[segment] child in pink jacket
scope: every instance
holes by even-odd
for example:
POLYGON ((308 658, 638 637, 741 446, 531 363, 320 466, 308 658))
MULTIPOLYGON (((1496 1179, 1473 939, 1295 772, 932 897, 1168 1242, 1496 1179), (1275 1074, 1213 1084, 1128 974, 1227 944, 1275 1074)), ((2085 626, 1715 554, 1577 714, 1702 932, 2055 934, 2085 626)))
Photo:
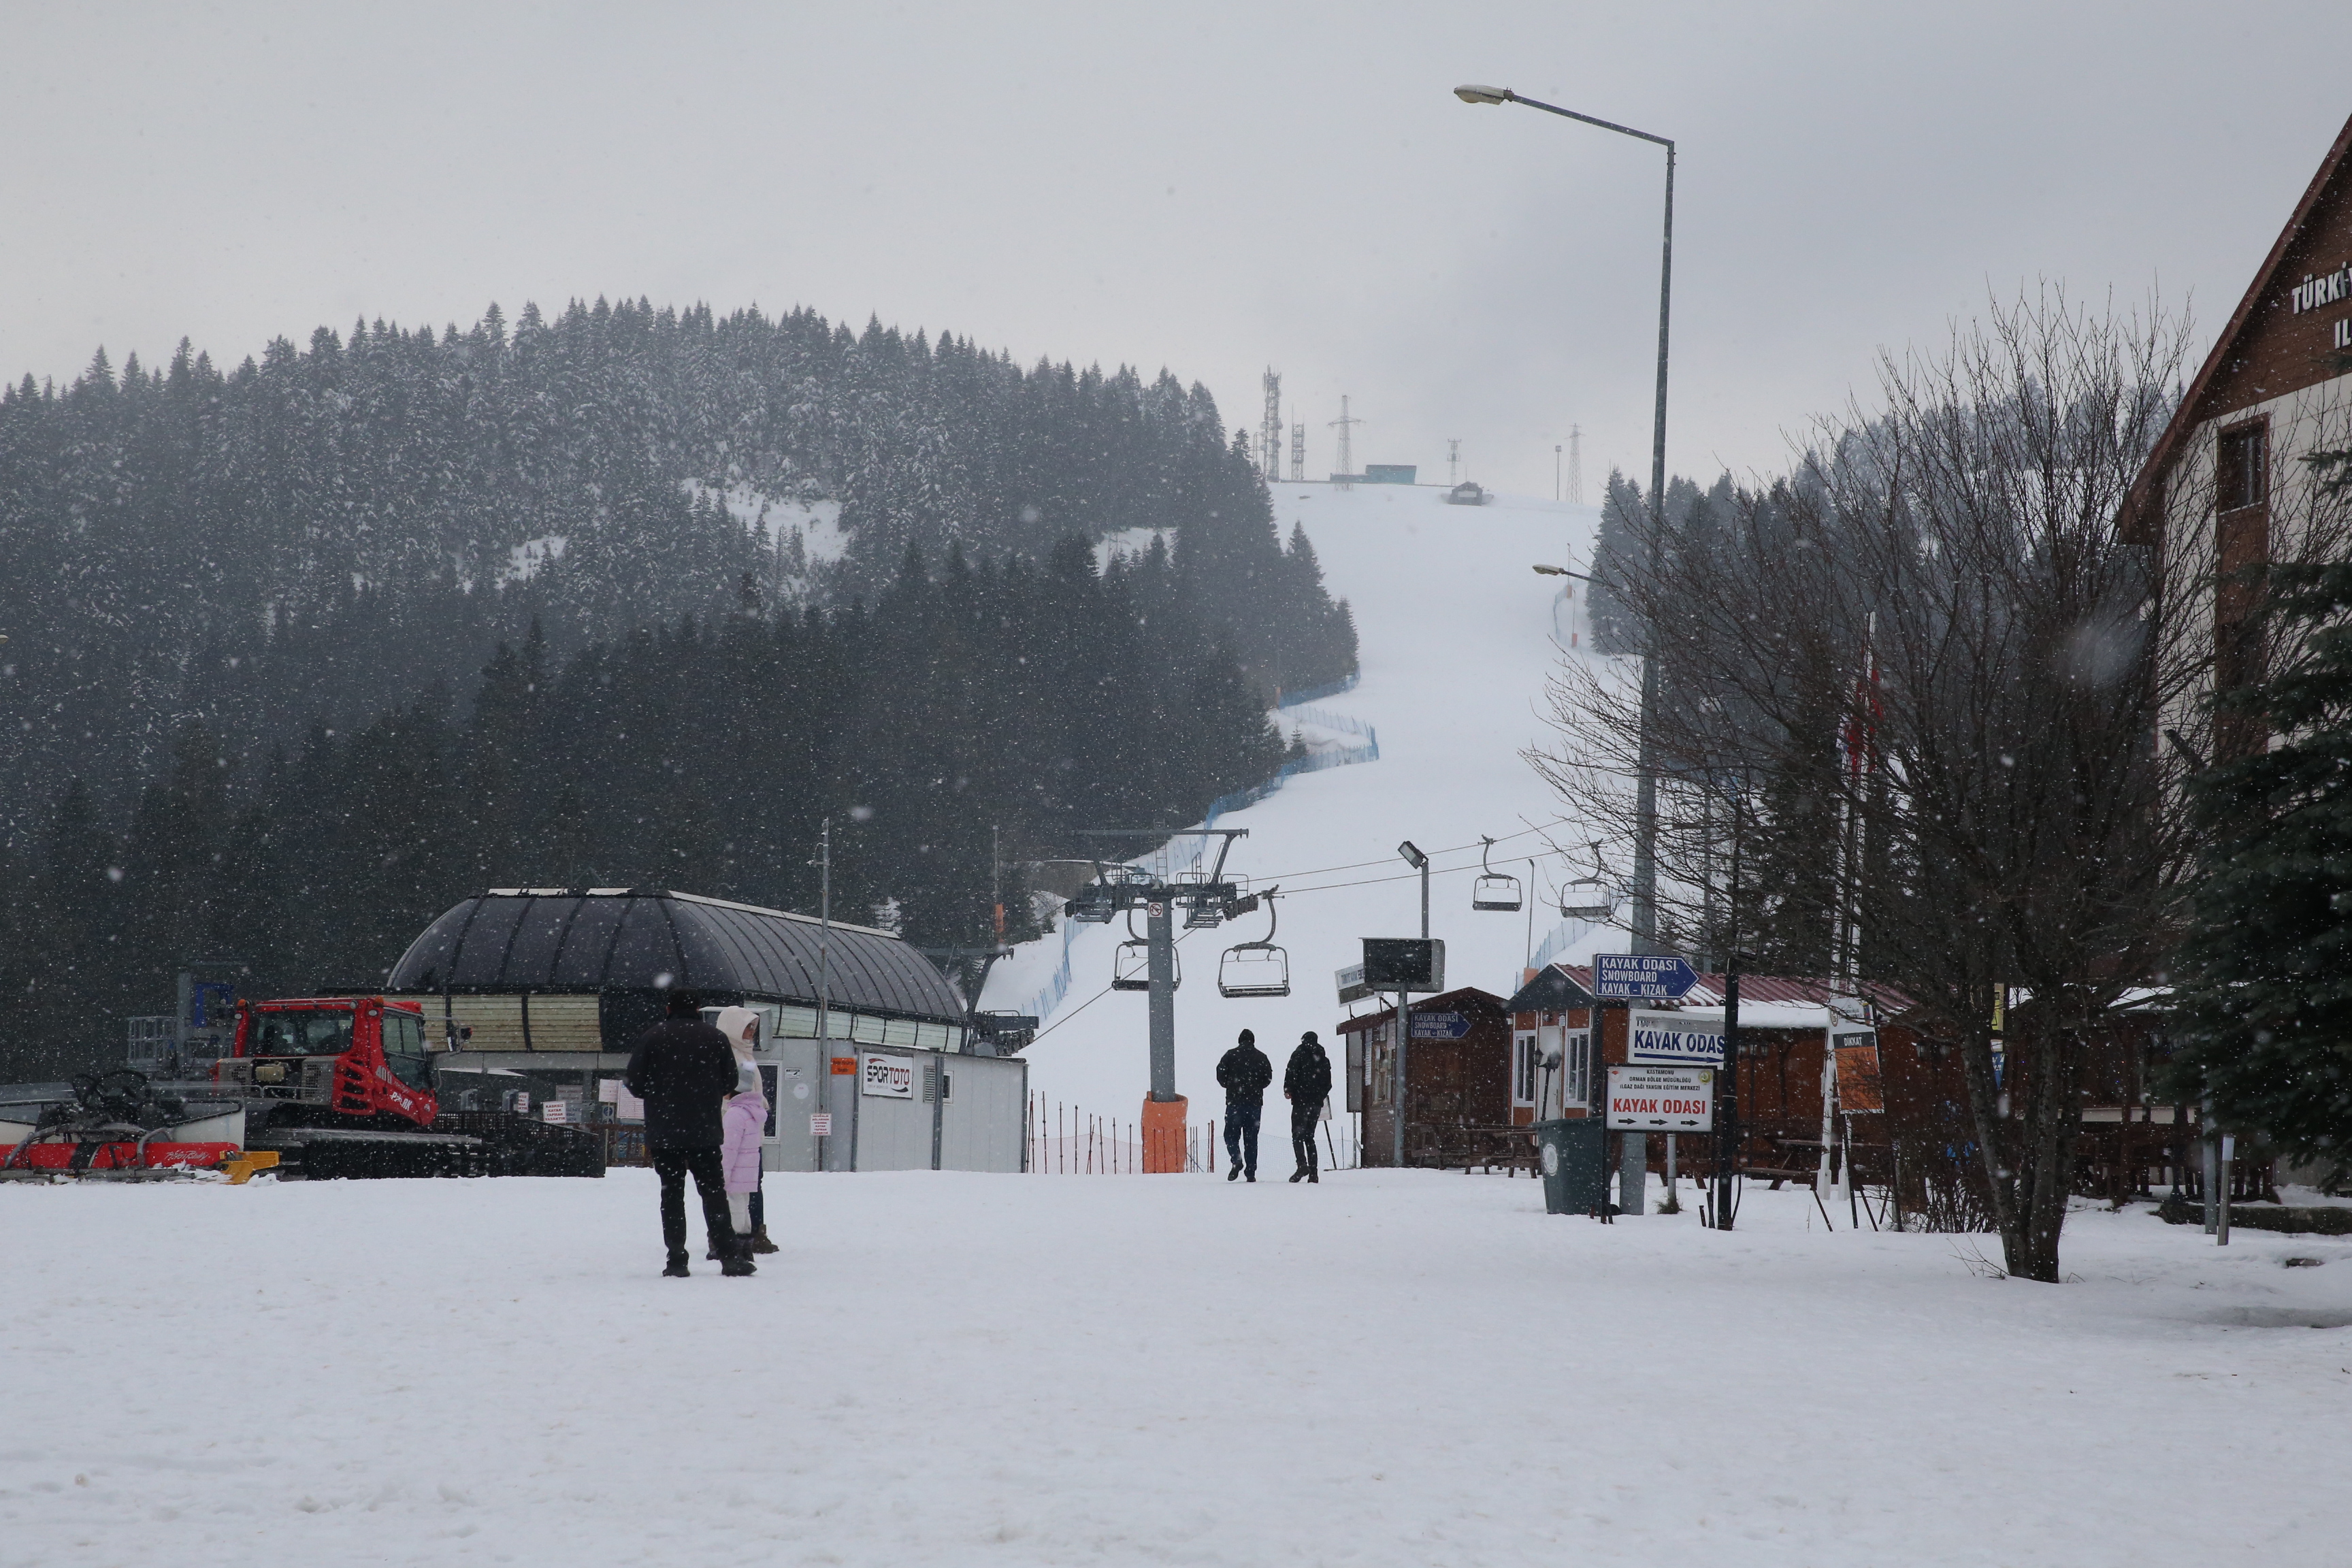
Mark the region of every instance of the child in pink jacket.
POLYGON ((738 1068, 737 1090, 723 1106, 722 1167, 730 1218, 737 1235, 751 1237, 751 1250, 763 1254, 778 1250, 766 1236, 760 1190, 761 1142, 768 1108, 761 1076, 752 1058, 758 1037, 759 1015, 748 1008, 734 1006, 720 1009, 716 1024, 734 1052, 738 1068))

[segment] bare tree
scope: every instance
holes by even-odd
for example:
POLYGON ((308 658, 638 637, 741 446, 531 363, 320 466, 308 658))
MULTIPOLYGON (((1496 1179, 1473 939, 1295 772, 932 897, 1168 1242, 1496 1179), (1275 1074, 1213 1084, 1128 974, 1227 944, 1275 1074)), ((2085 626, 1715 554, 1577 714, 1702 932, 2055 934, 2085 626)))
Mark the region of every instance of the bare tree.
MULTIPOLYGON (((1657 570, 1612 585, 1657 627, 1662 692, 1651 731, 1661 773, 1661 913, 1727 947, 1813 921, 1831 969, 1892 986, 1913 1002, 1912 1023, 1960 1050, 1974 1130, 2010 1273, 2053 1281, 2074 1158, 2085 1038, 2126 990, 2147 980, 2172 943, 2191 846, 2171 795, 2198 738, 2159 748, 2159 729, 2200 725, 2194 695, 2210 656, 2210 563, 2145 543, 2121 522, 2121 506, 2176 401, 2187 328, 2162 315, 2094 315, 2047 289, 1956 331, 1941 354, 1882 356, 1878 405, 1822 422, 1796 470, 1698 530, 1659 540, 1657 570), (1784 867, 1780 908, 1758 879, 1731 898, 1724 841, 1736 831, 1747 865, 1784 867), (2006 1078, 1995 1081, 1994 1000, 2007 986, 2034 998, 2009 1033, 2006 1078)), ((1586 816, 1625 826, 1642 723, 1632 682, 1568 664, 1551 689, 1558 744, 1529 758, 1586 816)))

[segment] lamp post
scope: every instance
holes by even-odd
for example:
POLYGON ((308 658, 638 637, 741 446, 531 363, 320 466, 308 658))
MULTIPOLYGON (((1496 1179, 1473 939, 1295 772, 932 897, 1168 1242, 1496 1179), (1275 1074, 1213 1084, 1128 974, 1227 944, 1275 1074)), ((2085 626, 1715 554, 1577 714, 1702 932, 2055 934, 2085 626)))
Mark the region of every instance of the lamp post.
MULTIPOLYGON (((1661 564, 1667 392, 1673 204, 1675 144, 1672 140, 1518 95, 1509 89, 1466 84, 1453 89, 1458 98, 1475 106, 1517 103, 1662 146, 1666 153, 1665 184, 1651 500, 1653 526, 1649 566, 1654 582, 1661 564)), ((1632 945, 1639 954, 1655 951, 1655 852, 1656 832, 1655 768, 1650 731, 1657 689, 1657 639, 1654 626, 1647 623, 1641 693, 1641 720, 1632 897, 1632 945)))
MULTIPOLYGON (((1401 988, 1397 994, 1396 1025, 1397 1032, 1393 1075, 1393 1165, 1399 1169, 1404 1168, 1406 1149, 1406 1112, 1409 1080, 1407 1063, 1410 1032, 1410 993, 1401 988)), ((1409 839, 1398 845, 1399 857, 1420 873, 1422 939, 1426 942, 1429 936, 1429 857, 1409 839)))

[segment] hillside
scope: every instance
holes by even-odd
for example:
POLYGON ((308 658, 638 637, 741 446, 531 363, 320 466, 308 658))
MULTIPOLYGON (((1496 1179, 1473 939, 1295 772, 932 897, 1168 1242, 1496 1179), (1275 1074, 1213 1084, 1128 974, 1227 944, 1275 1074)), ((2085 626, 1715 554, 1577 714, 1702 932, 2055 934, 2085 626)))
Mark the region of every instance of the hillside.
MULTIPOLYGON (((1351 691, 1307 705, 1312 715, 1351 720, 1376 732, 1380 759, 1297 776, 1266 800, 1219 817, 1217 826, 1247 828, 1227 868, 1282 888, 1278 938, 1290 956, 1292 995, 1285 1000, 1225 1000, 1215 993, 1216 957, 1228 944, 1265 935, 1262 915, 1191 934, 1179 949, 1184 979, 1178 996, 1178 1089, 1192 1097, 1195 1121, 1214 1114, 1214 1060, 1248 1026, 1276 1061, 1310 1027, 1328 1040, 1344 1012, 1334 1001, 1334 972, 1359 960, 1360 936, 1418 934, 1420 885, 1394 852, 1402 838, 1433 851, 1431 933, 1448 942, 1448 981, 1508 994, 1531 948, 1583 953, 1622 942, 1582 922, 1561 922, 1555 901, 1515 915, 1470 910, 1482 834, 1497 838, 1496 867, 1528 880, 1528 856, 1542 856, 1532 890, 1547 896, 1590 862, 1567 869, 1545 842, 1585 843, 1517 752, 1544 739, 1543 691, 1559 645, 1587 658, 1582 601, 1563 599, 1559 579, 1534 575, 1531 563, 1589 561, 1598 521, 1596 510, 1513 497, 1476 509, 1446 506, 1434 488, 1285 484, 1272 492, 1281 527, 1302 523, 1314 534, 1330 590, 1353 605, 1362 679, 1351 691)), ((1106 992, 1124 926, 1079 926, 1068 945, 1070 985, 1029 1051, 1034 1093, 1124 1121, 1132 1118, 1147 1087, 1145 994, 1106 992)), ((984 1005, 1022 1011, 1051 988, 1065 950, 1058 930, 998 966, 984 1005)), ((1308 740, 1337 746, 1364 740, 1339 728, 1308 725, 1308 740)), ((1623 872, 1622 847, 1604 847, 1615 873, 1623 872)), ((1300 710, 1284 715, 1286 737, 1300 710)))

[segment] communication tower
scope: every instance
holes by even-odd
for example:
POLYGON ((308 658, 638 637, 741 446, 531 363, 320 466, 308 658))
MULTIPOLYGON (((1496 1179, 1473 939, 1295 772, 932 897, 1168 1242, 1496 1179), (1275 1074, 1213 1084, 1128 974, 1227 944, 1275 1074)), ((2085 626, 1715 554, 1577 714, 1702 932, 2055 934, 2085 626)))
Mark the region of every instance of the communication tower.
POLYGON ((1576 505, 1583 505, 1580 457, 1580 427, 1572 425, 1569 439, 1568 477, 1567 480, 1568 500, 1576 505))
POLYGON ((1293 482, 1303 482, 1306 478, 1306 425, 1301 421, 1291 426, 1290 468, 1290 478, 1293 482))
POLYGON ((1456 482, 1459 456, 1460 438, 1448 438, 1448 483, 1450 488, 1456 482))
POLYGON ((1269 484, 1279 483, 1281 477, 1281 449, 1283 431, 1279 374, 1269 366, 1263 377, 1265 405, 1258 443, 1261 471, 1269 484))

